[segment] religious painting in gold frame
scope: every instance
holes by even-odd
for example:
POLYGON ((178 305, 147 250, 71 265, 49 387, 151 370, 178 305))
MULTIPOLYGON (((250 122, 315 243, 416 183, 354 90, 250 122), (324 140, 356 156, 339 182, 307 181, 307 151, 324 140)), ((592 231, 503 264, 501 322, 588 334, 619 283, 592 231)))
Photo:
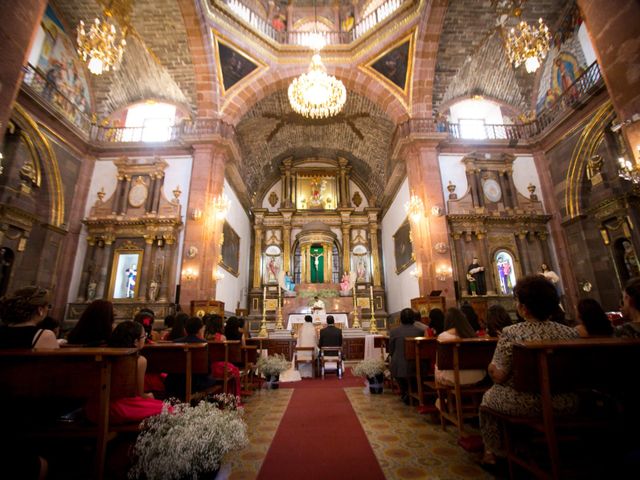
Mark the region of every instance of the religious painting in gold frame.
POLYGON ((216 58, 216 71, 219 83, 222 89, 224 96, 233 89, 237 91, 236 87, 247 83, 250 78, 254 78, 267 65, 253 57, 232 42, 225 38, 212 32, 213 34, 213 45, 216 58))
POLYGON ((219 265, 236 277, 239 275, 239 263, 240 237, 233 229, 229 223, 226 220, 223 225, 223 241, 221 249, 221 257, 219 265))
POLYGON ((408 268, 415 261, 412 244, 410 226, 408 219, 406 219, 393 236, 394 244, 394 253, 396 268, 396 274, 399 274, 408 268))
POLYGON ((115 250, 112 264, 110 285, 109 292, 109 298, 116 300, 132 300, 138 297, 139 285, 139 278, 141 271, 144 250, 138 248, 134 245, 126 245, 123 247, 115 250))
POLYGON ((296 188, 296 208, 304 210, 334 210, 337 206, 337 184, 335 175, 318 173, 311 174, 298 174, 296 188))

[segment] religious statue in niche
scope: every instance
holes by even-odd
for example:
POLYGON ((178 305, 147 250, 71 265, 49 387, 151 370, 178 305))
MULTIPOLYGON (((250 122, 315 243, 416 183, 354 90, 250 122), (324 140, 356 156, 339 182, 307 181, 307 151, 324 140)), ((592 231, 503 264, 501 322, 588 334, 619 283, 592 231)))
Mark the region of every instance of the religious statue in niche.
POLYGON ((559 282, 560 280, 559 276, 552 270, 548 266, 546 263, 542 263, 540 267, 540 274, 545 277, 548 281, 554 285, 559 296, 561 295, 559 282))
POLYGON ((312 208, 319 208, 323 207, 323 203, 322 196, 326 188, 327 184, 326 180, 321 179, 318 177, 314 177, 310 183, 310 191, 309 206, 312 208))
POLYGON ((279 256, 267 256, 268 259, 266 263, 266 277, 267 283, 277 283, 279 278, 280 266, 279 256))
POLYGON ((365 259, 365 255, 362 255, 357 257, 356 264, 356 278, 358 282, 367 282, 367 271, 365 259))
POLYGON ((640 276, 640 266, 636 255, 632 245, 630 241, 625 240, 621 243, 624 249, 624 262, 629 278, 640 276))
POLYGON ((474 282, 468 282, 468 294, 473 295, 471 283, 475 283, 475 293, 479 295, 486 295, 485 268, 479 264, 479 261, 477 257, 473 257, 472 262, 468 267, 467 272, 467 279, 469 279, 469 275, 473 276, 474 282))
POLYGON ((92 280, 88 283, 87 290, 87 301, 92 301, 95 299, 96 293, 97 283, 93 280, 92 280))
POLYGON ((157 294, 158 288, 158 284, 159 283, 154 280, 152 280, 149 286, 148 293, 149 300, 153 302, 154 300, 155 302, 157 294))

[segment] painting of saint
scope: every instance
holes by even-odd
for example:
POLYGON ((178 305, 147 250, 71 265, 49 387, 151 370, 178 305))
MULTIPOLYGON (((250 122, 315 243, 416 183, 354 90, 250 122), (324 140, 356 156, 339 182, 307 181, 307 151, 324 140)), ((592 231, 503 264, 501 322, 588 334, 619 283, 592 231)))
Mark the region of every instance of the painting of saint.
POLYGON ((279 256, 266 255, 265 262, 265 277, 266 283, 278 283, 280 270, 281 270, 280 265, 281 265, 279 256))
POLYGON ((410 226, 408 220, 401 225, 393 236, 394 242, 394 252, 396 267, 396 274, 399 274, 407 268, 414 262, 413 251, 410 234, 410 226))
POLYGON ((371 64, 371 68, 378 72, 402 90, 404 91, 408 80, 408 72, 410 45, 410 39, 407 39, 405 42, 389 51, 377 60, 371 64))
POLYGON ((239 256, 240 238, 226 220, 223 226, 223 243, 221 249, 221 255, 220 266, 237 277, 239 274, 239 256))
POLYGON ((497 268, 501 294, 506 295, 511 295, 513 292, 513 287, 516 283, 516 279, 514 269, 513 260, 510 254, 505 251, 497 252, 495 263, 497 268))
POLYGON ((552 81, 551 89, 558 94, 569 92, 570 97, 577 97, 579 93, 575 86, 573 85, 576 79, 582 73, 582 69, 578 65, 576 58, 572 55, 561 51, 555 59, 553 65, 551 83, 552 81))
POLYGON ((216 42, 218 49, 219 64, 224 90, 227 91, 248 75, 258 68, 258 65, 247 57, 234 49, 218 40, 216 42))

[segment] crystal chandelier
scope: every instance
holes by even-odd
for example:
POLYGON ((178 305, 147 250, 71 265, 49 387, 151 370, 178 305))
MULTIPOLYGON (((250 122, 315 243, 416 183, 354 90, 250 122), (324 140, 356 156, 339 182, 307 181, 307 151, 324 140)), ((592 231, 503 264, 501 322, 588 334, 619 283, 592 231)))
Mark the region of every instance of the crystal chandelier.
POLYGON ((88 68, 90 72, 96 75, 100 75, 105 71, 112 69, 116 69, 122 58, 126 44, 126 26, 118 34, 118 29, 109 9, 105 9, 101 18, 95 18, 93 23, 85 29, 85 23, 81 20, 77 28, 77 42, 78 46, 77 51, 84 62, 88 61, 88 68))
POLYGON ((550 39, 550 34, 548 28, 540 17, 537 26, 530 26, 526 21, 521 21, 515 28, 511 28, 506 38, 505 47, 509 60, 513 63, 515 68, 519 67, 523 62, 528 73, 533 73, 539 68, 549 49, 550 39))
MULTIPOLYGON (((314 50, 309 70, 293 80, 288 89, 288 95, 291 107, 296 112, 305 117, 314 119, 331 117, 337 115, 342 109, 346 101, 346 90, 342 82, 327 73, 319 52, 323 45, 324 38, 317 33, 314 26, 314 31, 310 38, 313 42, 311 46, 314 50)), ((314 9, 315 25, 317 25, 316 5, 314 0, 314 9)))

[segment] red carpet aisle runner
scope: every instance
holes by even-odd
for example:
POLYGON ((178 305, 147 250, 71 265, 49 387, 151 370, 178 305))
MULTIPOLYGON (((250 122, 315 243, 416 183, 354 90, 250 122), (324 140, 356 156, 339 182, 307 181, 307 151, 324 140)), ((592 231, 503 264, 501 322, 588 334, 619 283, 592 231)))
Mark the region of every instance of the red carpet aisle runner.
MULTIPOLYGON (((385 479, 384 475, 354 411, 342 388, 355 385, 340 384, 336 381, 314 379, 290 384, 295 390, 258 475, 258 479, 267 480, 283 479, 326 480, 366 479, 370 480, 385 479), (333 383, 333 388, 329 388, 329 382, 333 383)), ((358 379, 356 385, 362 385, 362 380, 358 379)), ((352 378, 350 384, 357 380, 352 378)))

